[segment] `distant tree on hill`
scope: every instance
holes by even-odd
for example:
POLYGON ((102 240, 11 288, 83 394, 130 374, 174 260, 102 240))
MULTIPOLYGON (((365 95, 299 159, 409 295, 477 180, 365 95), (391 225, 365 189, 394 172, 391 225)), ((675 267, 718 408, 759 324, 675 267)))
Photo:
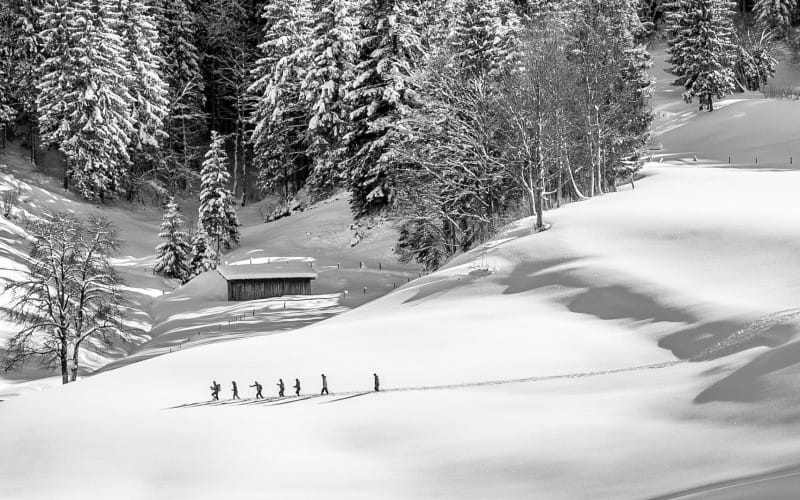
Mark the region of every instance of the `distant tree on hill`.
POLYGON ((189 261, 191 249, 188 235, 183 229, 183 219, 178 205, 172 198, 167 206, 167 210, 164 214, 159 237, 166 240, 157 246, 157 263, 154 268, 155 272, 184 281, 188 280, 190 273, 189 261))
POLYGON ((224 149, 224 138, 214 131, 210 148, 206 154, 201 173, 201 185, 199 215, 199 220, 206 234, 216 240, 216 252, 219 253, 222 245, 229 249, 232 244, 238 244, 239 238, 239 221, 235 212, 233 194, 228 188, 230 176, 227 169, 227 155, 224 149))
POLYGON ((26 326, 8 340, 3 366, 6 371, 17 369, 30 359, 38 359, 44 367, 60 367, 63 384, 76 380, 79 367, 79 353, 84 342, 90 338, 107 341, 112 335, 126 339, 128 334, 123 324, 122 299, 120 292, 121 280, 110 264, 109 257, 117 250, 119 243, 115 227, 108 221, 100 217, 92 217, 84 221, 67 212, 57 212, 47 219, 32 222, 28 229, 35 239, 30 251, 28 269, 21 278, 8 283, 4 289, 11 302, 2 309, 8 318, 26 326))
POLYGON ((709 112, 713 110, 713 97, 721 98, 731 93, 735 88, 735 78, 733 69, 735 58, 735 46, 732 19, 734 3, 728 0, 675 0, 668 5, 669 9, 667 28, 671 36, 668 51, 670 55, 668 61, 672 66, 669 71, 678 77, 673 84, 685 86, 687 96, 699 96, 708 107, 709 112))

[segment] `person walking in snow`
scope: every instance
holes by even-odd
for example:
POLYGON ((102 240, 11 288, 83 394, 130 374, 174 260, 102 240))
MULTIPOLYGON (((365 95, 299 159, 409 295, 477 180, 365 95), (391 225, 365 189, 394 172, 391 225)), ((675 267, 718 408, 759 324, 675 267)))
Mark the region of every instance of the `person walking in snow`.
POLYGON ((238 392, 238 387, 236 382, 234 381, 232 381, 232 390, 233 394, 232 398, 233 400, 237 400, 240 399, 238 392))
POLYGON ((284 383, 282 379, 279 379, 278 386, 279 390, 278 392, 278 396, 281 398, 285 396, 285 387, 284 383))
POLYGON ((374 381, 374 390, 375 392, 379 392, 380 390, 380 381, 378 375, 375 373, 373 373, 374 381))
POLYGON ((220 386, 219 385, 216 381, 212 381, 212 385, 210 387, 213 402, 214 401, 218 401, 219 399, 220 386))
POLYGON ((263 399, 262 390, 262 386, 258 381, 254 381, 254 384, 249 387, 254 387, 256 390, 256 394, 255 398, 258 399, 263 399))
POLYGON ((295 384, 294 387, 296 396, 299 396, 300 394, 301 387, 300 384, 299 379, 296 378, 295 384))
POLYGON ((326 394, 325 395, 329 394, 328 389, 327 382, 327 378, 325 374, 321 374, 322 382, 322 387, 320 395, 326 394))

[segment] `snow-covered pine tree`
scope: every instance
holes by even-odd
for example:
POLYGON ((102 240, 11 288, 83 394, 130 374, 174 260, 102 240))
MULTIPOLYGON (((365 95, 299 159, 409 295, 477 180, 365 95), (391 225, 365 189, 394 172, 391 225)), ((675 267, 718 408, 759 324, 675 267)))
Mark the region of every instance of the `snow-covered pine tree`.
POLYGON ((9 5, 0 5, 0 132, 3 128, 3 125, 13 120, 16 114, 13 109, 9 106, 11 94, 11 80, 14 69, 13 60, 12 41, 15 34, 13 29, 16 17, 9 5))
POLYGON ((439 47, 445 44, 447 36, 447 26, 449 25, 451 17, 450 13, 452 2, 451 0, 411 0, 411 4, 417 11, 417 31, 422 45, 426 54, 434 53, 439 47))
POLYGON ((673 84, 686 87, 686 96, 700 96, 702 102, 706 103, 709 111, 713 110, 712 97, 721 98, 735 90, 735 79, 733 69, 735 58, 735 49, 732 19, 735 3, 728 0, 676 0, 668 4, 667 28, 671 36, 668 51, 670 55, 668 61, 673 66, 668 70, 678 77, 673 84))
MULTIPOLYGON (((2 47, 9 47, 3 44, 7 44, 4 33, 0 32, 0 134, 5 132, 4 126, 14 120, 16 116, 16 112, 10 105, 11 74, 13 71, 11 64, 6 64, 10 61, 2 47)), ((5 21, 2 17, 3 13, 0 11, 0 24, 5 21)))
POLYGON ((224 138, 215 131, 212 131, 210 150, 206 153, 201 174, 201 186, 199 212, 199 222, 206 234, 215 239, 216 250, 218 254, 222 245, 229 249, 232 244, 238 244, 239 238, 239 221, 235 212, 233 195, 227 187, 230 179, 227 164, 227 155, 224 148, 224 138))
POLYGON ((206 131, 205 98, 205 83, 200 67, 200 53, 197 47, 197 23, 194 15, 188 6, 187 0, 153 0, 157 28, 161 38, 161 48, 164 59, 164 79, 169 87, 169 112, 166 123, 168 137, 167 148, 174 177, 181 183, 188 184, 193 175, 192 165, 200 156, 198 138, 206 131))
POLYGON ((44 146, 57 146, 64 156, 65 170, 65 186, 72 178, 85 198, 103 197, 118 191, 129 159, 127 148, 133 131, 132 100, 126 84, 129 79, 129 66, 125 58, 127 53, 118 34, 120 29, 120 13, 117 2, 106 0, 45 0, 42 22, 44 28, 42 36, 47 46, 47 54, 38 88, 37 106, 40 117, 41 140, 44 146))
POLYGON ((311 175, 307 183, 311 190, 321 194, 340 182, 343 173, 340 164, 342 139, 347 130, 347 120, 348 110, 344 102, 345 88, 352 76, 351 72, 356 49, 353 39, 354 21, 351 0, 314 0, 313 7, 315 17, 310 36, 311 44, 305 53, 306 69, 301 87, 308 107, 309 117, 307 135, 307 153, 313 163, 311 175))
POLYGON ((519 57, 520 43, 519 37, 522 30, 521 23, 510 0, 458 0, 455 4, 456 11, 448 35, 450 49, 454 55, 454 60, 465 72, 474 72, 479 74, 485 71, 491 76, 498 76, 514 68, 519 57))
POLYGON ((207 234, 203 228, 199 220, 198 225, 192 240, 191 247, 191 259, 189 263, 189 278, 200 274, 203 272, 216 268, 218 261, 218 255, 214 250, 210 242, 207 234))
POLYGON ((164 61, 161 55, 159 36, 151 10, 143 0, 119 0, 121 12, 121 37, 127 52, 127 57, 130 67, 128 86, 132 97, 134 128, 130 143, 131 169, 126 188, 133 194, 144 173, 153 169, 161 163, 161 144, 167 137, 164 122, 168 113, 168 87, 162 77, 164 61))
POLYGON ((404 110, 413 98, 413 91, 410 84, 411 74, 424 51, 417 31, 419 22, 415 15, 418 7, 405 0, 368 0, 362 7, 362 21, 356 40, 359 51, 358 61, 353 71, 354 77, 348 86, 345 101, 351 110, 349 118, 352 123, 345 139, 348 149, 347 167, 352 209, 356 215, 362 215, 389 204, 392 199, 393 183, 391 171, 393 159, 388 145, 404 110))
POLYGON ((780 32, 785 32, 791 25, 792 17, 797 7, 797 0, 756 0, 753 10, 756 21, 765 27, 774 29, 780 32))
POLYGON ((167 240, 156 246, 157 260, 154 271, 168 277, 178 279, 184 282, 190 278, 189 260, 192 249, 188 235, 183 228, 184 220, 180 212, 180 206, 171 198, 166 207, 158 237, 167 240))
POLYGON ((18 124, 27 126, 27 135, 22 145, 29 148, 31 163, 36 164, 36 147, 31 146, 35 143, 36 133, 36 100, 39 71, 44 58, 40 30, 41 0, 7 0, 0 8, 3 18, 0 22, 0 29, 3 39, 0 43, 0 66, 5 68, 4 72, 6 77, 7 102, 12 108, 18 124))
POLYGON ((250 120, 254 127, 250 140, 254 150, 256 168, 259 172, 259 186, 263 189, 281 188, 286 199, 299 189, 299 182, 303 182, 307 174, 307 160, 303 143, 308 120, 307 108, 300 88, 304 73, 304 49, 308 43, 310 10, 309 0, 275 0, 265 5, 262 15, 264 25, 262 42, 259 46, 260 56, 253 71, 254 82, 249 89, 255 105, 250 120))

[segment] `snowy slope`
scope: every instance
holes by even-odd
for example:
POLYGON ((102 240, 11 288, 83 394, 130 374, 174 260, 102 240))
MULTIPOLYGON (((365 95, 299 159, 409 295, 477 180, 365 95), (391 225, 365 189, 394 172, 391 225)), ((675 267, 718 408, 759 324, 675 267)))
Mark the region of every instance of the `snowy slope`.
MULTIPOLYGON (((200 345, 106 372, 71 385, 4 402, 0 408, 1 441, 0 482, 10 498, 531 498, 643 498, 684 490, 797 466, 800 350, 797 339, 800 301, 800 241, 795 237, 800 207, 793 199, 800 188, 800 172, 781 163, 788 152, 800 155, 799 110, 794 103, 731 99, 710 114, 671 100, 673 92, 661 82, 655 105, 660 114, 655 142, 663 145, 633 189, 571 205, 548 214, 551 230, 531 236, 530 221, 521 221, 495 241, 455 260, 451 265, 354 310, 292 332, 200 345), (223 399, 230 398, 230 381, 236 379, 248 399, 253 379, 261 381, 271 397, 278 378, 303 381, 303 394, 315 394, 322 371, 328 375, 332 396, 204 404, 212 378, 224 385, 223 399), (737 146, 744 153, 751 144, 760 148, 759 164, 727 166, 727 153, 737 146), (383 392, 371 393, 373 371, 381 374, 383 392), (720 342, 728 344, 725 350, 703 355, 720 342)), ((184 314, 172 326, 192 321, 192 304, 213 302, 213 286, 186 288, 162 314, 184 314)), ((787 485, 764 481, 760 494, 768 498, 787 485)), ((311 245, 287 255, 315 254, 311 245)))
MULTIPOLYGON (((23 221, 25 217, 39 217, 54 210, 64 210, 80 214, 101 213, 113 221, 119 229, 123 244, 122 252, 115 260, 127 284, 126 290, 130 303, 127 312, 129 326, 139 329, 132 337, 133 344, 146 340, 145 332, 150 328, 151 321, 147 311, 154 296, 160 296, 163 289, 169 289, 167 281, 143 272, 139 265, 150 258, 155 241, 154 224, 157 212, 135 205, 123 207, 99 207, 85 202, 61 190, 57 180, 31 168, 25 154, 10 142, 7 149, 0 155, 0 192, 15 191, 20 195, 18 205, 11 210, 11 218, 0 217, 0 286, 4 286, 4 280, 12 279, 25 269, 29 244, 23 221)), ((32 390, 36 390, 60 383, 60 377, 35 365, 29 365, 19 372, 0 373, 0 400, 32 390)), ((131 345, 118 343, 109 347, 98 343, 90 343, 90 350, 84 352, 81 361, 84 369, 91 371, 114 359, 126 355, 131 345)), ((0 318, 0 352, 5 339, 18 330, 18 325, 0 318)), ((0 300, 5 306, 11 298, 4 294, 0 300)))
MULTIPOLYGON (((269 224, 262 224, 258 204, 239 209, 243 223, 241 245, 225 254, 224 259, 231 262, 291 256, 313 262, 320 275, 313 285, 314 297, 260 302, 256 316, 237 321, 238 315, 253 312, 253 304, 246 305, 227 303, 224 280, 215 272, 208 272, 184 286, 152 274, 158 230, 162 214, 157 207, 120 202, 116 205, 96 206, 62 190, 57 179, 31 168, 24 151, 12 143, 0 157, 0 191, 20 189, 23 194, 14 219, 0 219, 0 278, 10 278, 25 262, 28 249, 22 216, 35 216, 56 209, 73 211, 80 214, 101 213, 117 224, 123 243, 120 253, 112 261, 123 275, 130 304, 127 313, 130 325, 140 329, 131 343, 118 343, 110 348, 99 343, 92 344, 82 359, 83 374, 125 365, 175 350, 249 336, 290 330, 328 318, 377 298, 418 276, 418 266, 398 263, 392 248, 398 233, 389 223, 366 230, 364 239, 355 247, 351 247, 353 219, 346 196, 333 197, 308 210, 269 224), (192 321, 184 321, 188 313, 192 321)), ((0 373, 0 400, 60 383, 53 372, 30 365, 20 372, 0 373)), ((17 325, 0 320, 0 344, 17 330, 17 325)), ((187 214, 197 209, 192 200, 183 200, 187 214)))

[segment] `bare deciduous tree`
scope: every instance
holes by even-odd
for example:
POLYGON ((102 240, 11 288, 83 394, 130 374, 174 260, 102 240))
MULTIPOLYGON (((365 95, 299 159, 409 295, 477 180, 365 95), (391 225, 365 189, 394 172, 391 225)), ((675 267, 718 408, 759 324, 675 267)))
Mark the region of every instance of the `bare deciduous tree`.
POLYGON ((8 283, 4 290, 12 296, 11 304, 3 310, 7 317, 22 324, 24 328, 9 339, 3 366, 6 371, 18 369, 29 359, 38 359, 44 367, 60 367, 63 384, 76 380, 79 366, 79 353, 84 341, 90 338, 99 338, 108 341, 112 335, 127 338, 128 333, 122 322, 122 297, 120 293, 121 280, 107 259, 119 246, 117 232, 112 223, 101 217, 93 216, 84 221, 69 213, 59 212, 49 218, 30 222, 28 229, 35 239, 29 254, 29 268, 21 278, 8 283))

